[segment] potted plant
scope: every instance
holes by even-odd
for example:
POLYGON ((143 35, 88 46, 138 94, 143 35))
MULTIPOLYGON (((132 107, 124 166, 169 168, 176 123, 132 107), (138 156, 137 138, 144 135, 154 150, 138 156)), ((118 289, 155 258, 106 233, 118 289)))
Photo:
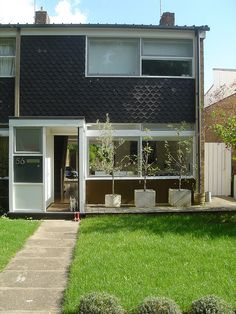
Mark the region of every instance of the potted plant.
MULTIPOLYGON (((155 174, 158 169, 159 169, 155 164, 156 159, 152 162, 150 162, 150 155, 152 154, 153 150, 152 146, 150 144, 151 137, 146 136, 143 143, 142 148, 142 153, 140 158, 136 158, 139 169, 139 172, 142 177, 143 175, 143 189, 136 189, 134 192, 134 200, 135 206, 140 208, 145 207, 155 207, 156 203, 156 191, 152 189, 147 189, 147 177, 155 174)), ((148 132, 148 130, 145 131, 148 132)))
POLYGON ((92 155, 93 157, 91 163, 91 167, 96 173, 100 173, 102 175, 110 175, 112 178, 112 194, 105 194, 105 207, 120 207, 121 203, 121 195, 115 193, 115 173, 121 170, 121 164, 115 160, 116 151, 124 142, 123 138, 115 141, 113 134, 114 130, 113 129, 110 120, 108 112, 106 115, 106 119, 105 123, 101 123, 98 119, 97 125, 101 135, 97 138, 97 142, 96 149, 93 148, 92 155))
POLYGON ((186 123, 183 122, 180 128, 176 129, 176 133, 178 138, 177 142, 177 146, 175 151, 171 151, 170 146, 168 141, 165 141, 165 146, 167 157, 166 163, 169 171, 177 175, 178 177, 178 189, 169 189, 168 197, 168 201, 171 206, 179 206, 184 207, 191 206, 191 190, 186 189, 182 189, 182 183, 183 177, 189 174, 189 168, 187 164, 187 161, 192 151, 192 138, 182 138, 180 133, 186 129, 186 123))

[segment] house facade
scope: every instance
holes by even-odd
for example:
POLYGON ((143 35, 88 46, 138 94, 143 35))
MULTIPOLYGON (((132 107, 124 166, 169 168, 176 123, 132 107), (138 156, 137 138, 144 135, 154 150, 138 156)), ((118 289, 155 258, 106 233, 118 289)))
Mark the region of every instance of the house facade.
MULTIPOLYGON (((103 123, 108 112, 114 129, 115 140, 122 138, 124 142, 117 154, 117 161, 127 155, 141 155, 143 143, 148 135, 151 139, 153 161, 157 163, 159 170, 148 179, 148 187, 157 190, 156 203, 168 203, 168 188, 178 187, 178 179, 175 170, 166 169, 165 141, 169 142, 171 151, 176 152, 177 134, 176 130, 184 120, 188 126, 179 133, 182 138, 192 138, 192 155, 186 160, 188 172, 182 186, 200 193, 204 193, 204 135, 202 131, 201 106, 203 99, 203 80, 204 76, 203 53, 203 43, 208 26, 174 26, 174 14, 164 13, 159 25, 106 25, 80 24, 60 25, 48 24, 47 14, 44 10, 35 15, 41 17, 32 25, 0 25, 0 171, 1 207, 9 206, 10 212, 45 212, 52 203, 65 201, 65 184, 73 190, 73 185, 77 184, 80 211, 84 211, 87 204, 104 204, 104 194, 111 192, 111 178, 90 166, 93 153, 100 135, 96 122, 98 118, 103 123), (73 163, 73 169, 78 172, 78 179, 65 179, 65 168, 73 163), (76 152, 73 159, 71 146, 76 152)), ((131 167, 126 167, 116 174, 116 192, 122 194, 122 203, 128 205, 133 203, 135 188, 142 188, 142 175, 131 167)))

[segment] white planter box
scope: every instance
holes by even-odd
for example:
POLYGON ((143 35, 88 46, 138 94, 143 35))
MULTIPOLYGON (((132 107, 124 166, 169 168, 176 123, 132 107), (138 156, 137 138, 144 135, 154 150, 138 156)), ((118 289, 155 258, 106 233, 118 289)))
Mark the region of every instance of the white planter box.
POLYGON ((191 206, 191 190, 183 189, 180 190, 176 189, 169 189, 169 197, 168 201, 171 206, 189 207, 191 206))
POLYGON ((146 191, 139 189, 140 190, 135 190, 134 200, 135 206, 140 208, 147 207, 151 207, 149 208, 155 207, 156 201, 156 191, 151 189, 147 189, 146 191))
POLYGON ((117 194, 106 194, 105 197, 105 207, 120 207, 121 205, 121 195, 117 194))

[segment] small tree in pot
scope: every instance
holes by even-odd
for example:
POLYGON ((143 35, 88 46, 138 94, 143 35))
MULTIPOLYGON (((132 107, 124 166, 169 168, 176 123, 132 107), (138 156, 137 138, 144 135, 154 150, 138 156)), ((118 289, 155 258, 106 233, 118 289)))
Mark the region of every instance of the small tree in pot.
MULTIPOLYGON (((150 140, 153 139, 149 136, 145 136, 143 144, 142 147, 142 153, 140 157, 136 156, 136 161, 138 165, 140 175, 143 176, 143 189, 141 189, 135 190, 135 194, 134 199, 136 208, 137 207, 155 207, 156 201, 156 191, 151 189, 147 189, 147 177, 150 176, 155 175, 155 173, 160 169, 155 165, 156 159, 152 162, 150 160, 150 155, 152 154, 153 150, 152 146, 150 144, 150 140)), ((148 132, 148 130, 145 131, 148 132)))
POLYGON ((187 126, 185 122, 182 122, 180 128, 175 129, 177 136, 177 143, 176 151, 171 151, 169 142, 165 140, 165 146, 167 158, 166 163, 168 170, 178 176, 178 189, 169 189, 169 204, 173 206, 191 206, 191 190, 182 189, 182 184, 183 176, 189 175, 189 166, 187 163, 188 160, 192 151, 192 138, 181 138, 181 132, 185 130, 187 126))
POLYGON ((124 139, 120 139, 116 142, 113 135, 114 131, 110 120, 108 112, 106 115, 106 119, 105 123, 101 123, 98 119, 97 125, 100 132, 100 136, 97 139, 96 151, 92 150, 93 158, 91 161, 91 168, 97 171, 101 171, 108 175, 112 176, 112 194, 105 194, 105 207, 120 207, 121 203, 121 195, 115 193, 115 173, 121 169, 121 163, 115 160, 115 156, 118 148, 124 143, 124 139))

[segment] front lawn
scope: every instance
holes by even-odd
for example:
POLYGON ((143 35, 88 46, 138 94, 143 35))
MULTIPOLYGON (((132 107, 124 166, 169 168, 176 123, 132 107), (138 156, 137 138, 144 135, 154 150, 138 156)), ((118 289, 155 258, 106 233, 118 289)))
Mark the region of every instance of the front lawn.
POLYGON ((26 240, 35 230, 39 226, 39 222, 35 221, 19 219, 15 220, 11 220, 6 218, 0 218, 0 271, 2 271, 5 266, 18 250, 22 247, 26 240))
POLYGON ((193 300, 208 294, 215 294, 236 306, 236 216, 230 215, 215 215, 211 214, 181 215, 151 216, 135 215, 93 217, 82 220, 74 260, 71 267, 68 287, 65 294, 64 313, 72 314, 82 294, 94 291, 106 291, 120 298, 122 305, 128 310, 135 308, 146 296, 152 295, 169 297, 175 300, 183 310, 187 309, 193 300))

